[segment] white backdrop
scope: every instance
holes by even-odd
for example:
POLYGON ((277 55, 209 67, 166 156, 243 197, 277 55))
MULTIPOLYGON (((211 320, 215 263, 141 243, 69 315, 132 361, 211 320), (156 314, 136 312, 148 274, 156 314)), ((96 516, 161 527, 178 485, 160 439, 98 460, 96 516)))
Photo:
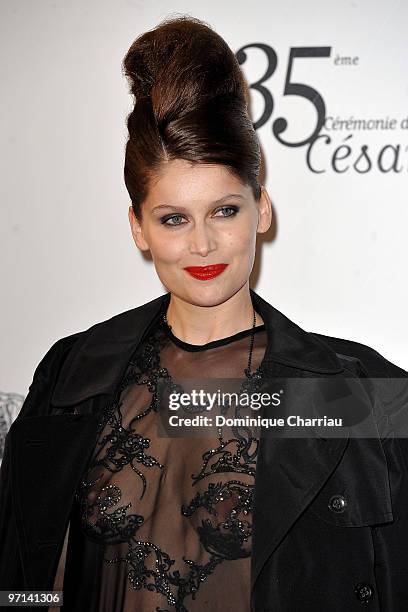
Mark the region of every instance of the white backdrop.
POLYGON ((265 111, 266 121, 258 130, 266 165, 266 184, 274 205, 277 226, 259 244, 257 264, 250 281, 254 289, 290 318, 308 330, 367 343, 399 366, 408 369, 407 298, 408 99, 407 42, 408 4, 403 0, 318 1, 305 3, 301 0, 247 2, 111 0, 2 0, 1 7, 2 158, 1 237, 2 306, 0 391, 25 395, 37 363, 55 340, 152 299, 165 291, 151 266, 134 246, 127 218, 129 199, 122 178, 126 132, 125 119, 133 104, 121 71, 121 60, 134 38, 170 14, 186 12, 209 22, 227 41, 235 52, 250 44, 242 68, 250 84, 262 79, 269 65, 272 74, 262 83, 268 94, 251 88, 253 121, 258 121, 265 111), (311 138, 318 119, 316 104, 320 99, 326 120, 314 145, 289 146, 278 139, 295 144, 311 138), (275 136, 272 129, 279 117, 287 119, 287 130, 275 136), (308 99, 299 95, 295 82, 313 89, 308 99), (294 49, 299 47, 307 48, 302 58, 294 49), (272 96, 265 107, 265 95, 272 96))

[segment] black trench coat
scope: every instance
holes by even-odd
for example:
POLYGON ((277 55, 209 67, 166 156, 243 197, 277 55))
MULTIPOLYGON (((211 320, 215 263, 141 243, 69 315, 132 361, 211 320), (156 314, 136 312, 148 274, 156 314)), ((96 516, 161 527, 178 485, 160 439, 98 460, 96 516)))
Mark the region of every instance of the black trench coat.
MULTIPOLYGON (((338 438, 280 439, 261 438, 256 470, 251 567, 251 610, 256 612, 347 611, 406 612, 408 608, 408 439, 381 434, 380 425, 378 437, 369 439, 338 438)), ((122 313, 85 330, 60 339, 48 351, 37 367, 25 401, 6 438, 5 452, 0 474, 0 590, 51 590, 62 551, 75 491, 94 445, 98 414, 111 399, 131 355, 155 320, 164 301, 171 299, 168 293, 141 306, 122 313)), ((386 420, 397 416, 403 419, 408 408, 407 372, 388 361, 371 348, 358 343, 304 331, 251 289, 251 299, 266 324, 268 343, 264 364, 270 377, 354 377, 359 382, 368 377, 384 379, 371 400, 386 420)))

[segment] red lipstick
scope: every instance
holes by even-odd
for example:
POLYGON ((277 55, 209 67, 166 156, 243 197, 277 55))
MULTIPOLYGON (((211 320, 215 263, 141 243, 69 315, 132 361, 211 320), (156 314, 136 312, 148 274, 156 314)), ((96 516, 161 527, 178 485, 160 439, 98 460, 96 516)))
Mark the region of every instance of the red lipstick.
POLYGON ((207 280, 215 277, 219 275, 229 264, 216 264, 205 266, 190 266, 183 268, 188 272, 195 278, 201 280, 207 280))

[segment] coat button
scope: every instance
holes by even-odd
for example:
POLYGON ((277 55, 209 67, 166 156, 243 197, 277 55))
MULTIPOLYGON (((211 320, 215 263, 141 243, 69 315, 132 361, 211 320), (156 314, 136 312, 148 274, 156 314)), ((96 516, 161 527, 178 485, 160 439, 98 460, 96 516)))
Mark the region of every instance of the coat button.
POLYGON ((372 588, 369 584, 365 583, 360 583, 355 587, 354 591, 357 598, 360 602, 365 603, 369 601, 372 597, 373 593, 373 589, 372 588))
POLYGON ((347 501, 345 497, 341 495, 337 494, 331 497, 329 501, 328 507, 331 511, 337 513, 343 513, 347 505, 347 501))

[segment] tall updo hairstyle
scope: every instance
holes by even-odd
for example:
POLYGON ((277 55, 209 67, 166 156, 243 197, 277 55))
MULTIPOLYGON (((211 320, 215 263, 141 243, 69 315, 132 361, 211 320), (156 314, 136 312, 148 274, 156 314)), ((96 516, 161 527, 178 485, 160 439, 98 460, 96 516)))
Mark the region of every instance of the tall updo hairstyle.
POLYGON ((174 159, 181 159, 194 163, 223 164, 240 180, 251 187, 255 200, 259 201, 261 190, 258 180, 261 163, 260 145, 248 112, 249 92, 235 55, 227 44, 210 26, 199 19, 184 15, 174 18, 167 18, 152 30, 145 32, 134 41, 124 58, 122 67, 134 98, 134 108, 127 118, 128 138, 125 154, 124 178, 136 218, 141 222, 142 216, 141 206, 147 195, 150 181, 164 163, 174 159))

